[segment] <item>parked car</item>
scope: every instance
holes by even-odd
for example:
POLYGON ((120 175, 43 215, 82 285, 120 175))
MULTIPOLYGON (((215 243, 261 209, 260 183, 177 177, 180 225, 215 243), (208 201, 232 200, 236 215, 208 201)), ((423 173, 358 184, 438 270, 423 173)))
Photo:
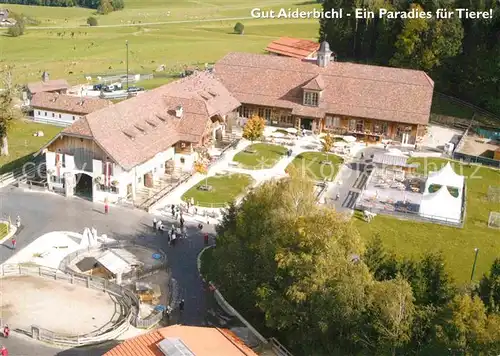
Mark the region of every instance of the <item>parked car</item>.
POLYGON ((102 86, 102 91, 107 92, 112 92, 114 91, 114 87, 112 86, 104 86, 103 88, 102 86))
POLYGON ((127 92, 132 93, 142 91, 146 90, 145 89, 141 87, 129 87, 127 90, 127 92))
POLYGON ((101 84, 95 84, 97 85, 93 85, 93 90, 96 91, 101 91, 103 89, 103 85, 101 84))

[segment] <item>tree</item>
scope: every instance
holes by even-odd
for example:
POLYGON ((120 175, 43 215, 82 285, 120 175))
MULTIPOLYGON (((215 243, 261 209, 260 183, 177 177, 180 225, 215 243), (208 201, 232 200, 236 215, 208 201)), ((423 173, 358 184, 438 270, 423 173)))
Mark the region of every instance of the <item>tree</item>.
POLYGON ((21 112, 19 108, 15 106, 15 102, 16 92, 13 86, 12 73, 12 67, 5 67, 0 74, 1 74, 3 83, 3 91, 0 92, 0 136, 1 140, 0 147, 0 155, 9 156, 8 143, 8 135, 11 129, 13 122, 21 117, 21 112))
POLYGON ((124 1, 122 0, 112 0, 111 3, 114 10, 122 10, 124 7, 124 1))
POLYGON ((322 150, 325 154, 326 158, 326 161, 329 162, 328 157, 329 154, 334 144, 334 140, 330 133, 327 133, 327 134, 323 139, 321 142, 322 144, 322 150))
POLYGON ((21 14, 14 13, 10 13, 10 17, 17 21, 16 22, 13 26, 9 27, 7 32, 9 36, 13 37, 17 37, 23 35, 25 31, 25 16, 21 14))
POLYGON ((97 18, 96 18, 92 16, 87 18, 87 24, 90 26, 98 26, 98 22, 97 18))
POLYGON ((238 22, 237 22, 234 27, 234 32, 238 34, 243 35, 244 33, 244 25, 242 23, 238 22))
POLYGON ((442 347, 451 351, 459 351, 466 355, 490 355, 492 351, 500 351, 500 317, 495 314, 487 315, 485 306, 479 297, 472 297, 466 293, 462 295, 458 295, 450 302, 443 315, 441 324, 437 326, 437 334, 438 340, 442 343, 442 347))
POLYGON ((387 252, 379 235, 375 235, 368 243, 366 249, 363 259, 366 264, 374 276, 376 280, 381 281, 395 278, 399 270, 399 264, 395 256, 390 254, 387 252))
POLYGON ((486 306, 487 310, 491 313, 500 313, 500 258, 497 258, 493 263, 488 274, 484 274, 479 284, 478 293, 480 297, 486 306))
POLYGON ((104 15, 105 15, 113 11, 113 7, 111 1, 109 0, 100 0, 100 4, 98 10, 98 12, 104 15))
POLYGON ((198 162, 195 162, 193 167, 195 172, 206 175, 205 176, 205 188, 209 189, 208 188, 208 169, 207 164, 201 161, 196 161, 198 162))
POLYGON ((408 282, 399 275, 396 279, 376 283, 373 287, 373 304, 370 308, 372 317, 371 321, 375 330, 378 335, 377 349, 382 350, 386 349, 391 351, 392 355, 396 355, 396 350, 404 346, 410 339, 414 310, 412 290, 408 282))
POLYGON ((217 247, 214 252, 214 258, 217 262, 210 271, 229 302, 235 301, 238 309, 246 315, 261 315, 267 326, 285 335, 284 341, 301 354, 329 355, 338 353, 340 347, 356 350, 360 348, 358 330, 370 299, 368 292, 373 279, 364 263, 356 257, 363 253, 363 244, 354 226, 341 215, 332 210, 319 208, 315 200, 313 182, 292 170, 289 177, 281 180, 267 182, 250 192, 237 207, 233 206, 224 213, 222 221, 218 227, 217 247))
POLYGON ((255 115, 248 119, 244 126, 243 131, 243 138, 244 138, 251 141, 252 142, 258 139, 263 136, 265 125, 265 120, 262 118, 256 115, 255 115))

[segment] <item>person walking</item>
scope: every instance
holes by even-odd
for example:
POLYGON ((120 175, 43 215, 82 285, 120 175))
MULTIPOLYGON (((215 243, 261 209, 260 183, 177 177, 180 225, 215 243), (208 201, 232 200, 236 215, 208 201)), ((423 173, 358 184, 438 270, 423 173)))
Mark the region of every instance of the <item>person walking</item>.
POLYGON ((8 325, 5 325, 3 330, 3 334, 4 338, 8 338, 10 333, 10 329, 8 325))
POLYGON ((153 218, 153 228, 156 232, 157 228, 157 223, 158 223, 156 218, 153 218))
POLYGON ((11 241, 13 251, 16 247, 17 242, 14 236, 11 241))
POLYGON ((0 348, 0 355, 3 356, 8 356, 8 351, 5 347, 5 346, 2 345, 0 348))
POLYGON ((180 221, 180 225, 182 229, 184 226, 185 221, 183 217, 182 216, 181 214, 180 221))
POLYGON ((209 241, 209 235, 206 231, 204 234, 204 245, 207 246, 209 241))
POLYGON ((18 229, 21 225, 21 219, 19 215, 18 215, 16 219, 16 226, 18 229))
POLYGON ((175 217, 175 204, 174 206, 172 203, 171 208, 172 217, 175 217))
POLYGON ((171 242, 172 246, 175 246, 177 236, 176 235, 175 231, 174 230, 171 234, 171 242))
POLYGON ((182 313, 184 310, 184 303, 185 305, 184 299, 182 299, 179 304, 179 311, 182 313))
POLYGON ((104 204, 104 210, 105 214, 108 214, 109 212, 109 207, 108 200, 109 199, 105 198, 104 202, 105 206, 104 204))

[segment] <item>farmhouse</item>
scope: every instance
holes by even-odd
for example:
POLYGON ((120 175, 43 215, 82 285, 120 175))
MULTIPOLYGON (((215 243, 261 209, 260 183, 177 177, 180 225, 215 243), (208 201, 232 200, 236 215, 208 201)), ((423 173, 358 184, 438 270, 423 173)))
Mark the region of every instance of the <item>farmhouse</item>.
POLYGON ((36 94, 32 97, 30 105, 31 109, 31 115, 35 122, 45 123, 63 126, 68 126, 77 120, 86 115, 106 107, 112 105, 111 101, 98 98, 83 98, 55 93, 47 92, 41 92, 36 94))
POLYGON ((62 191, 68 196, 79 194, 86 196, 94 201, 116 201, 126 198, 136 201, 137 192, 144 188, 153 188, 161 183, 163 177, 177 170, 188 172, 192 170, 193 164, 212 142, 222 139, 227 126, 234 120, 235 109, 241 105, 213 75, 207 72, 201 72, 147 92, 142 95, 126 100, 91 113, 76 121, 71 126, 66 128, 43 148, 46 156, 49 189, 62 191))
POLYGON ((66 94, 70 86, 67 81, 63 79, 51 80, 48 72, 43 72, 42 77, 42 81, 27 84, 27 95, 29 99, 34 95, 38 93, 45 92, 57 93, 62 94, 66 94))
POLYGON ((429 120, 434 84, 430 77, 421 71, 338 62, 332 61, 332 53, 327 42, 323 42, 314 60, 298 60, 294 58, 244 53, 230 53, 215 64, 215 75, 242 104, 238 112, 242 122, 253 115, 260 115, 271 125, 309 130, 317 133, 328 131, 337 134, 349 134, 369 142, 375 142, 384 139, 396 140, 406 144, 415 144, 425 135, 425 128, 429 120))
POLYGON ((320 46, 320 44, 313 41, 295 38, 286 37, 282 37, 269 43, 265 49, 269 54, 274 55, 296 58, 300 59, 309 58, 313 58, 315 57, 320 46))

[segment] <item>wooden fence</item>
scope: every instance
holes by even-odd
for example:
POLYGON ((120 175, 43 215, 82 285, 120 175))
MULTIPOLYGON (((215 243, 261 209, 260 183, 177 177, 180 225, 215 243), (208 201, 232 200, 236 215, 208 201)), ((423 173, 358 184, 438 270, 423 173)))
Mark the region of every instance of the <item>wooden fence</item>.
POLYGON ((32 325, 30 330, 17 330, 37 340, 64 346, 69 347, 76 347, 95 344, 114 339, 121 335, 129 328, 131 321, 137 317, 138 305, 138 301, 133 293, 119 286, 104 279, 75 274, 68 274, 59 270, 51 268, 38 266, 30 266, 18 264, 8 264, 0 266, 0 276, 28 275, 60 281, 68 282, 68 283, 98 290, 112 294, 116 296, 122 308, 120 316, 112 325, 106 326, 88 334, 80 335, 70 335, 54 332, 36 325, 32 325))

